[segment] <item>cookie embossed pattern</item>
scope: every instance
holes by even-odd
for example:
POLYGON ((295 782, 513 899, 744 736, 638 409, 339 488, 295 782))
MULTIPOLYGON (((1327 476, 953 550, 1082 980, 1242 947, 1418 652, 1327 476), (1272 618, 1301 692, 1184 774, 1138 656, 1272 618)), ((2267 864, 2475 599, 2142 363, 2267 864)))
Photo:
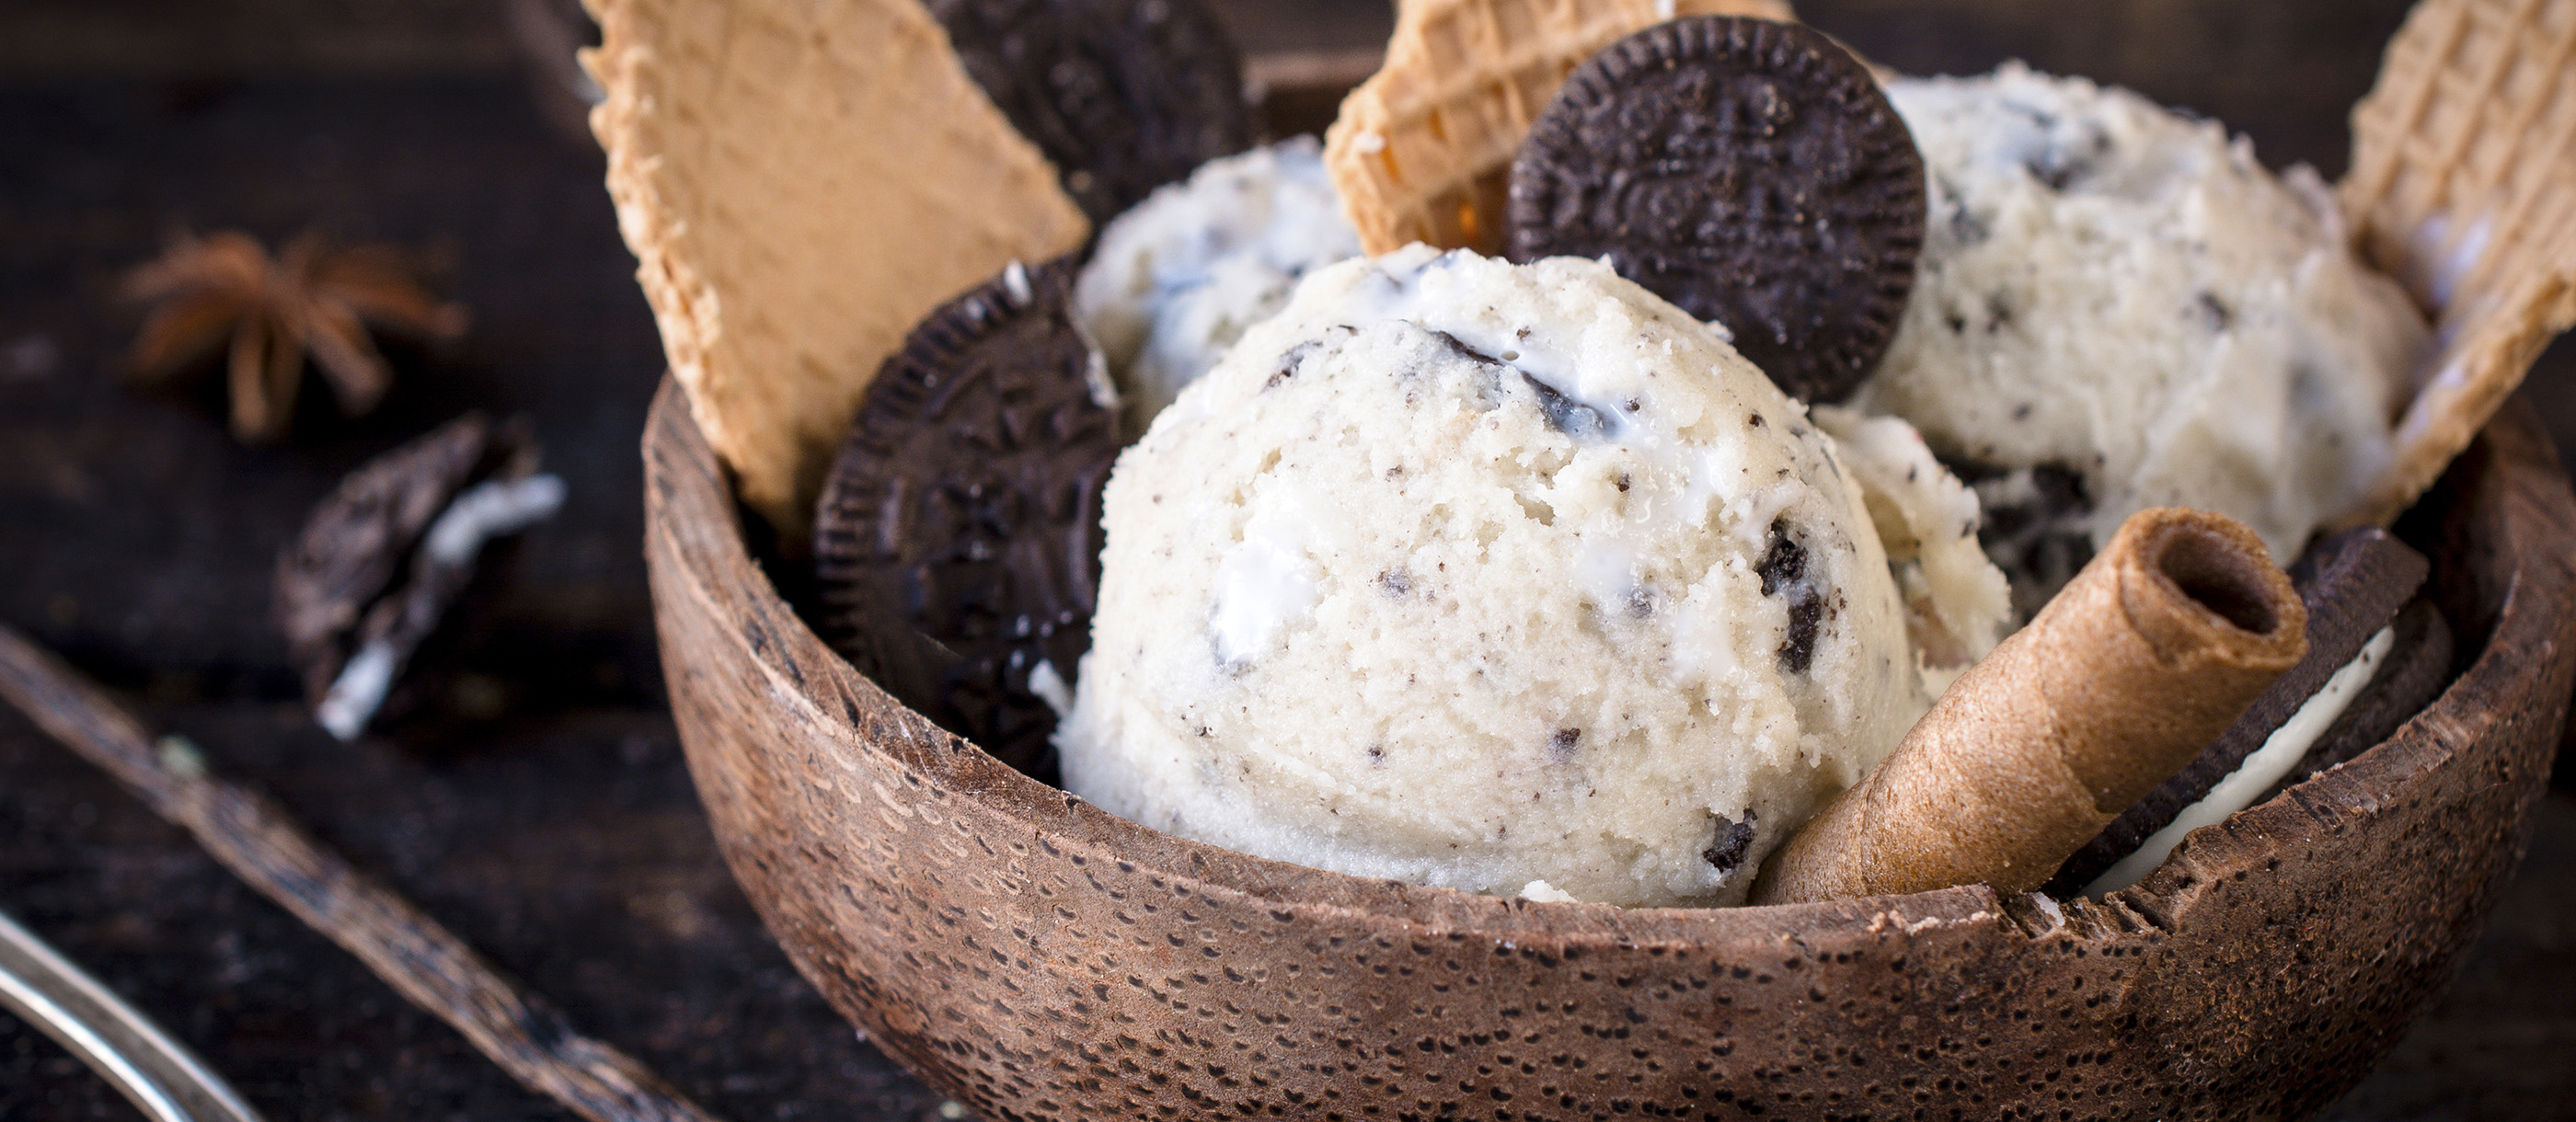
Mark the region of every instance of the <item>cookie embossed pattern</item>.
POLYGON ((1900 1114, 1935 1106, 1991 1115, 2202 1118, 2312 1114, 2357 1079, 2441 983, 2495 898, 2541 784, 2576 660, 2565 553, 2576 536, 2576 504, 2527 416, 2510 412, 2488 427, 2400 530, 2431 557, 2466 668, 2439 701, 2383 744, 2193 838, 2137 886, 2095 902, 1966 886, 1906 895, 1738 910, 1632 909, 1508 900, 1325 872, 1241 855, 1145 829, 1020 775, 896 701, 825 648, 753 563, 728 476, 676 386, 665 386, 647 436, 648 552, 674 709, 728 859, 779 940, 834 1004, 924 1077, 989 1117, 1488 1114, 1571 1119, 1630 1113, 1900 1114))
POLYGON ((1841 401, 1869 374, 1894 333, 1913 281, 1924 221, 1924 168, 1906 128, 1866 67, 1820 33, 1794 23, 1705 16, 1666 23, 1605 50, 1571 76, 1559 97, 1536 123, 1512 170, 1510 257, 1519 262, 1550 256, 1608 257, 1620 272, 1703 320, 1728 324, 1739 352, 1801 401, 1841 401))

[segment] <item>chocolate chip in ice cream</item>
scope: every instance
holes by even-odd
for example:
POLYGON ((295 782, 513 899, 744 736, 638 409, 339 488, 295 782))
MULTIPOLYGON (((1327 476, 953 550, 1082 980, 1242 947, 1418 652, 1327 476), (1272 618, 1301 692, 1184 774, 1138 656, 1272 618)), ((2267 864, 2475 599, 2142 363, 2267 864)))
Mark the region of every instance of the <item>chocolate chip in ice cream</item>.
POLYGON ((1521 376, 1536 395, 1553 429, 1566 435, 1579 438, 1591 438, 1609 435, 1615 426, 1613 417, 1571 398, 1524 371, 1521 376))
POLYGON ((1712 845, 1702 852, 1702 858, 1722 875, 1731 874, 1742 865, 1756 836, 1757 813, 1750 807, 1744 811, 1741 822, 1713 814, 1715 829, 1712 845))
POLYGON ((1812 663, 1818 631, 1825 610, 1821 591, 1807 575, 1807 552, 1793 535, 1785 518, 1771 524, 1765 552, 1757 566, 1763 595, 1782 598, 1787 607, 1788 625, 1777 655, 1783 668, 1792 673, 1805 674, 1812 663))
POLYGON ((1794 397, 1836 402, 1852 393, 1886 348, 1910 291, 1925 221, 1924 168, 1909 133, 1866 68, 1822 34, 1799 25, 1736 17, 1696 17, 1657 25, 1610 46, 1574 72, 1532 127, 1511 169, 1509 257, 1524 262, 1547 256, 1609 257, 1618 272, 1698 317, 1727 326, 1736 348, 1794 397))
POLYGON ((1098 577, 1100 491, 1118 447, 1115 412, 1101 403, 1099 356, 1071 319, 1069 295, 1075 265, 1068 259, 1031 269, 1019 265, 936 311, 918 327, 872 382, 828 480, 818 509, 815 551, 826 639, 900 700, 1025 772, 1044 773, 1056 712, 1048 702, 1067 700, 1079 657, 1086 648, 1098 577))
POLYGON ((1213 14, 1195 0, 932 0, 930 10, 945 27, 966 69, 1011 122, 1057 165, 1067 190, 1096 225, 1107 223, 1163 184, 1180 181, 1205 162, 1249 148, 1255 131, 1244 91, 1240 55, 1213 14))

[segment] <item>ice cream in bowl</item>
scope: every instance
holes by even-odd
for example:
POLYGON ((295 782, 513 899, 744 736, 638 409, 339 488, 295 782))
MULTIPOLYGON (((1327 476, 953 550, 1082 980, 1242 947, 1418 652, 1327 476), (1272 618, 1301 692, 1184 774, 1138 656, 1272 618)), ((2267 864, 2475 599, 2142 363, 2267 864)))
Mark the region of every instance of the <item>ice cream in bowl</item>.
MULTIPOLYGON (((798 968, 889 1053, 987 1117, 1830 1115, 1938 1113, 2193 1117, 2312 1114, 2360 1077, 2447 976, 2516 859, 2572 681, 2568 486, 2528 417, 2495 407, 2566 302, 2567 204, 2462 152, 2515 140, 2478 131, 2425 161, 2415 131, 2461 128, 2455 70, 2498 66, 2485 6, 2428 4, 2394 44, 2339 205, 2276 184, 2246 209, 2287 208, 2260 236, 2027 284, 1999 261, 2045 261, 2053 238, 2110 237, 2138 208, 2042 206, 1963 181, 2012 141, 2017 176, 2108 200, 2224 230, 2239 165, 2115 127, 2125 106, 1976 129, 1954 156, 1918 126, 1911 292, 1870 287, 1846 314, 1772 315, 1885 274, 1904 208, 1809 281, 1706 285, 1706 224, 1671 222, 1634 242, 1529 252, 1524 203, 1569 240, 1587 230, 1585 129, 1552 134, 1540 111, 1621 43, 1710 13, 1516 5, 1547 38, 1435 50, 1459 6, 1409 5, 1383 71, 1322 145, 1191 176, 1290 213, 1305 161, 1322 160, 1361 256, 1305 261, 1207 197, 1164 206, 1167 237, 1126 225, 1058 166, 1074 161, 954 58, 932 12, 884 2, 734 7, 713 27, 676 5, 605 4, 600 133, 674 367, 647 432, 648 547, 671 701, 727 861, 798 968), (1892 368, 2016 421, 2012 384, 2036 362, 1943 339, 2010 331, 2068 292, 2151 293, 2176 315, 2103 344, 2101 361, 2221 371, 2272 414, 2154 383, 2122 406, 2147 438, 2058 418, 2032 447, 1980 447, 1895 390, 1892 368), (1530 141, 1552 137, 1571 197, 1518 185, 1530 141), (2374 267, 2342 277, 2278 225, 2374 267), (2336 317, 2393 294, 2430 318, 2336 317), (1454 142, 1444 164, 1415 146, 1430 119, 1454 142), (1450 81, 1408 57, 1498 66, 1450 81), (2240 470, 2208 462, 2245 447, 2278 457, 2240 470), (1796 299, 1701 308, 1754 287, 1796 299), (2190 512, 2200 476, 2237 487, 2190 512)), ((1606 192, 1652 218, 1714 207, 1641 174, 1606 192)), ((1977 113, 2095 94, 2008 72, 1977 113)), ((1848 179, 1884 166, 1782 141, 1848 179)), ((1772 43, 1759 28, 1679 48, 1772 43)))

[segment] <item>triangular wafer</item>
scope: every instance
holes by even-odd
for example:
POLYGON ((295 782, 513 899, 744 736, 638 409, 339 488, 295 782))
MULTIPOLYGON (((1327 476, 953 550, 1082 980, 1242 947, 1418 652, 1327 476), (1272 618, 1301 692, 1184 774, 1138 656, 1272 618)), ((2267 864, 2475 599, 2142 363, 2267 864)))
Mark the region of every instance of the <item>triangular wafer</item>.
POLYGON ((922 315, 1016 259, 1046 261, 1081 244, 1089 228, 1036 148, 1017 134, 968 77, 940 27, 915 0, 590 0, 604 40, 582 60, 608 95, 591 122, 609 155, 608 186, 674 372, 688 390, 695 419, 735 473, 741 496, 792 542, 806 533, 821 477, 869 379, 922 315))
POLYGON ((2345 523, 2387 522, 2415 499, 2472 440, 2554 335, 2576 323, 2576 0, 2425 0, 2417 5, 2387 51, 2377 84, 2353 112, 2354 157, 2339 194, 2364 258, 2401 280, 2438 322, 2439 353, 2398 426, 2396 458, 2345 523))
POLYGON ((1745 15, 1785 21, 1793 18, 1787 0, 1404 0, 1381 70, 1347 97, 1326 139, 1326 162, 1367 253, 1382 253, 1418 241, 1445 248, 1472 248, 1490 255, 1501 251, 1509 164, 1523 136, 1572 69, 1618 39, 1659 22, 1690 15, 1745 15))

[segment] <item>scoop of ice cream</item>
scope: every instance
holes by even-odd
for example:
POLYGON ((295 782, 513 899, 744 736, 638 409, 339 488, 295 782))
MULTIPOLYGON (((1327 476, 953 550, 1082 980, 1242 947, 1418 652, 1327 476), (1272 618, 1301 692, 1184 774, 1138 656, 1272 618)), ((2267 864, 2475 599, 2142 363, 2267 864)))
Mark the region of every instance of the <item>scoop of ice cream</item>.
POLYGON ((2009 66, 1983 78, 1894 81, 1888 91, 1926 159, 1930 213, 1912 301, 1881 367, 1853 404, 1910 418, 1947 458, 1994 471, 1981 488, 2006 567, 2062 581, 2134 511, 2163 504, 2217 510, 2253 526, 2280 561, 2295 556, 2315 529, 2351 505, 2392 455, 2391 425, 2429 338, 2421 318, 2399 288, 2354 258, 2326 187, 2304 166, 2277 180, 2217 124, 2180 116, 2128 92, 2009 66))
POLYGON ((1068 789, 1140 823, 1240 850, 1347 872, 1509 895, 1537 880, 1584 900, 1644 906, 1738 902, 1764 855, 1815 809, 1889 751, 1928 703, 1906 635, 1906 613, 1851 468, 1798 407, 1709 328, 1594 261, 1555 258, 1524 266, 1419 247, 1314 273, 1280 314, 1252 329, 1121 457, 1106 490, 1104 570, 1092 648, 1059 741, 1068 789))
POLYGON ((1077 285, 1076 311, 1100 343, 1135 424, 1140 427, 1172 400, 1181 387, 1208 370, 1243 331, 1284 306, 1298 278, 1314 268, 1360 254, 1359 240, 1342 212, 1313 137, 1303 136, 1205 164, 1184 183, 1168 185, 1107 226, 1077 285))

